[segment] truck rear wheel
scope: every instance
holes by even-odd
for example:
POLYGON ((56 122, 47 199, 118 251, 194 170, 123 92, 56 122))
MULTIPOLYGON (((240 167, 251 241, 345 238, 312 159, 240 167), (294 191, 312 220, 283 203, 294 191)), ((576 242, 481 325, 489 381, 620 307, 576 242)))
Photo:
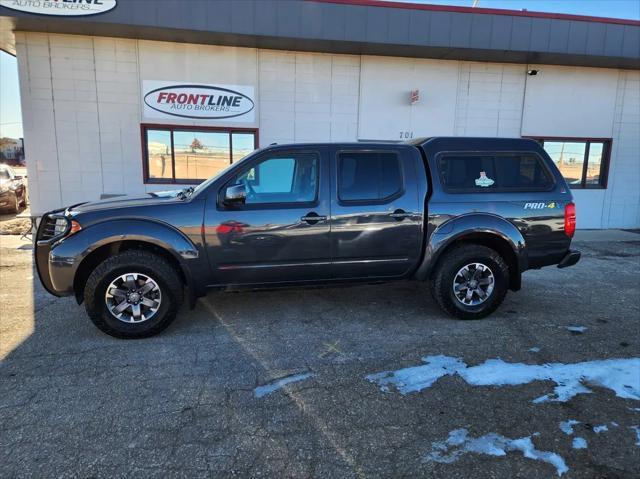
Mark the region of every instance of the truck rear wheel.
POLYGON ((175 318, 183 299, 183 286, 179 275, 171 265, 162 258, 150 252, 137 250, 129 250, 106 259, 98 265, 88 278, 84 291, 84 300, 87 313, 94 324, 102 331, 114 337, 125 339, 137 339, 152 336, 164 330, 175 318))
POLYGON ((468 320, 486 317, 498 308, 505 298, 508 289, 509 273, 508 266, 500 254, 490 248, 481 245, 471 244, 465 244, 455 247, 448 251, 439 261, 433 276, 433 280, 431 285, 433 297, 444 311, 457 318, 468 320))

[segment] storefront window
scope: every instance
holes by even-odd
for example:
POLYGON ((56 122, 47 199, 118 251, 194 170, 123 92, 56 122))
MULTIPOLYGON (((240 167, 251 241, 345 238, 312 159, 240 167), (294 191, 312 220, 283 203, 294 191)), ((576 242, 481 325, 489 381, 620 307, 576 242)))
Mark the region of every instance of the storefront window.
POLYGON ((147 137, 148 173, 149 178, 160 179, 168 179, 172 178, 173 164, 171 138, 171 134, 169 131, 147 130, 147 137))
POLYGON ((254 150, 255 137, 254 133, 232 133, 232 162, 238 161, 246 156, 254 150))
POLYGON ((580 187, 582 183, 582 175, 584 167, 586 148, 587 144, 583 142, 567 142, 545 141, 544 148, 552 159, 571 188, 580 187))
POLYGON ((572 140, 552 139, 538 139, 546 151, 555 163, 569 185, 572 189, 581 188, 606 188, 606 184, 609 159, 609 153, 611 144, 610 140, 572 140))
POLYGON ((239 160, 257 148, 257 132, 244 130, 209 129, 159 128, 150 125, 143 128, 146 169, 145 178, 147 182, 170 183, 197 183, 217 174, 234 162, 239 160))
POLYGON ((587 187, 598 187, 601 183, 601 175, 604 150, 604 143, 591 142, 589 146, 588 161, 587 165, 585 182, 587 187))

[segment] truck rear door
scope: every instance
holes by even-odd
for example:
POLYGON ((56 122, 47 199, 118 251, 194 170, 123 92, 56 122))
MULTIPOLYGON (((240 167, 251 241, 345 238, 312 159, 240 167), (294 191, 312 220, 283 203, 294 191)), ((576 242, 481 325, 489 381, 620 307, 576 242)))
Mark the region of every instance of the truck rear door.
POLYGON ((330 237, 332 257, 332 277, 339 279, 351 279, 377 277, 401 277, 409 273, 416 265, 420 256, 423 219, 423 206, 419 191, 424 188, 426 181, 418 150, 408 145, 371 145, 340 147, 333 147, 331 154, 332 189, 331 208, 331 230, 330 237))

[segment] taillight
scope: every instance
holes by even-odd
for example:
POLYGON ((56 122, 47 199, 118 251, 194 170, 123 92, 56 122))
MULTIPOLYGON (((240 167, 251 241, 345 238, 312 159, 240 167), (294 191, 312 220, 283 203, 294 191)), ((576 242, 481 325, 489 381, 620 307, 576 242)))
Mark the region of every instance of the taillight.
POLYGON ((574 203, 569 203, 565 206, 564 215, 564 230, 566 235, 571 238, 573 237, 576 229, 576 208, 574 203))

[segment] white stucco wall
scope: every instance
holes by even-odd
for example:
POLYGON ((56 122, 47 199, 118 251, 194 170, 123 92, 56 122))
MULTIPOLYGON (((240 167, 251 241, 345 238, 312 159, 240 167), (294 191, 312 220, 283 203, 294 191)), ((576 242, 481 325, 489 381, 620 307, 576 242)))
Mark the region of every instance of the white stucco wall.
POLYGON ((77 202, 97 199, 104 194, 132 194, 164 189, 168 186, 143 184, 140 122, 259 128, 260 144, 316 141, 399 140, 401 136, 536 136, 613 138, 609 184, 607 190, 575 190, 580 228, 640 227, 640 72, 541 65, 525 65, 296 52, 25 32, 16 32, 27 165, 30 178, 32 210, 36 213, 77 202), (256 95, 255 121, 248 123, 178 119, 158 120, 143 116, 142 86, 145 79, 193 83, 252 85, 256 95), (410 90, 420 89, 420 102, 410 104, 410 90), (537 76, 526 76, 527 69, 538 69, 537 76))

